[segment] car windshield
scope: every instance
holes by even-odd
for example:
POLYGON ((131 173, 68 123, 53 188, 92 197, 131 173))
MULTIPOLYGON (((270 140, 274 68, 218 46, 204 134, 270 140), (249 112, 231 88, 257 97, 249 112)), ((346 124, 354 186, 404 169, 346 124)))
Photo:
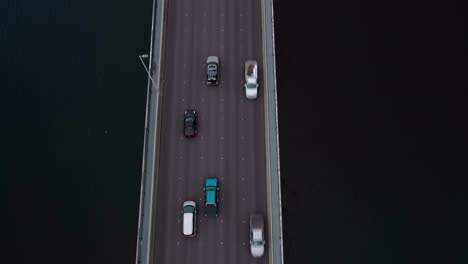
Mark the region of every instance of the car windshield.
POLYGON ((251 244, 257 246, 263 245, 265 243, 262 241, 253 240, 252 242, 251 240, 251 244))
POLYGON ((215 191, 210 190, 212 191, 207 191, 206 194, 206 199, 207 203, 214 203, 215 201, 215 191))
POLYGON ((192 206, 186 206, 183 208, 183 212, 186 213, 193 213, 195 210, 196 209, 192 206))
POLYGON ((257 85, 252 83, 248 83, 246 87, 249 89, 253 89, 257 88, 257 85))
POLYGON ((187 125, 191 125, 193 122, 193 118, 189 117, 185 119, 186 126, 187 125))

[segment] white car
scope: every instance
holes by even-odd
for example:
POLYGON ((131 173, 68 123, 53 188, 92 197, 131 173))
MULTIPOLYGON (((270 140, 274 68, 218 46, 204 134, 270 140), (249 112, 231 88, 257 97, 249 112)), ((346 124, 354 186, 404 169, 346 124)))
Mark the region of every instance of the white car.
POLYGON ((196 214, 197 210, 196 206, 196 202, 192 201, 187 201, 183 203, 182 215, 183 213, 183 235, 191 237, 195 236, 196 232, 196 214))
POLYGON ((247 99, 255 99, 257 98, 258 90, 258 85, 257 81, 258 77, 258 66, 256 61, 250 60, 245 62, 245 87, 246 95, 247 99))
POLYGON ((256 258, 262 257, 264 253, 265 244, 264 233, 264 223, 263 216, 259 214, 254 214, 250 216, 250 247, 251 255, 256 258))

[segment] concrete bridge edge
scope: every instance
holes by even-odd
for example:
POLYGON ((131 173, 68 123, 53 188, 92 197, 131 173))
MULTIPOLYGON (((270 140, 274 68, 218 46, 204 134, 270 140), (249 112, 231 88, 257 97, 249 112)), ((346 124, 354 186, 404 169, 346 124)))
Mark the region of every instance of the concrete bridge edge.
POLYGON ((261 0, 262 8, 262 35, 264 75, 264 87, 266 144, 267 178, 268 207, 269 219, 270 219, 269 228, 270 242, 269 244, 270 264, 282 264, 284 260, 283 255, 282 215, 281 200, 280 164, 279 159, 279 145, 278 114, 276 79, 275 49, 273 0, 261 0))
POLYGON ((140 199, 137 241, 136 256, 136 264, 149 264, 152 258, 151 251, 153 243, 150 235, 154 226, 153 222, 155 211, 152 197, 154 196, 157 189, 157 173, 156 169, 159 167, 156 162, 159 160, 156 156, 159 145, 159 138, 158 130, 160 119, 160 100, 162 93, 161 89, 163 81, 161 78, 160 73, 164 70, 161 63, 164 58, 164 25, 166 17, 166 10, 165 0, 153 0, 153 6, 150 49, 149 56, 149 71, 155 83, 159 87, 153 87, 152 82, 148 77, 144 140, 140 199))

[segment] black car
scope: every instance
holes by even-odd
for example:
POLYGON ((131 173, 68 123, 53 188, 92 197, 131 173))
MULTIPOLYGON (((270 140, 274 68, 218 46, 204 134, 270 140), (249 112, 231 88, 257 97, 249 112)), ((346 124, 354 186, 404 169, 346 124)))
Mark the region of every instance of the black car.
POLYGON ((184 112, 184 135, 187 137, 193 137, 196 135, 197 125, 197 115, 196 111, 192 109, 189 109, 184 112))
POLYGON ((218 85, 219 73, 219 58, 216 56, 209 56, 207 59, 207 85, 218 85))

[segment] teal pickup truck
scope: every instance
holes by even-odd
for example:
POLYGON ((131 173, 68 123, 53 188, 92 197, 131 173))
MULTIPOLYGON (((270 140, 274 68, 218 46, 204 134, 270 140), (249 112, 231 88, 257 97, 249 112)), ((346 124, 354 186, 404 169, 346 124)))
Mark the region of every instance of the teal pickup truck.
POLYGON ((218 191, 219 193, 218 179, 216 178, 206 178, 205 181, 205 185, 204 189, 205 193, 205 215, 218 215, 218 191))

